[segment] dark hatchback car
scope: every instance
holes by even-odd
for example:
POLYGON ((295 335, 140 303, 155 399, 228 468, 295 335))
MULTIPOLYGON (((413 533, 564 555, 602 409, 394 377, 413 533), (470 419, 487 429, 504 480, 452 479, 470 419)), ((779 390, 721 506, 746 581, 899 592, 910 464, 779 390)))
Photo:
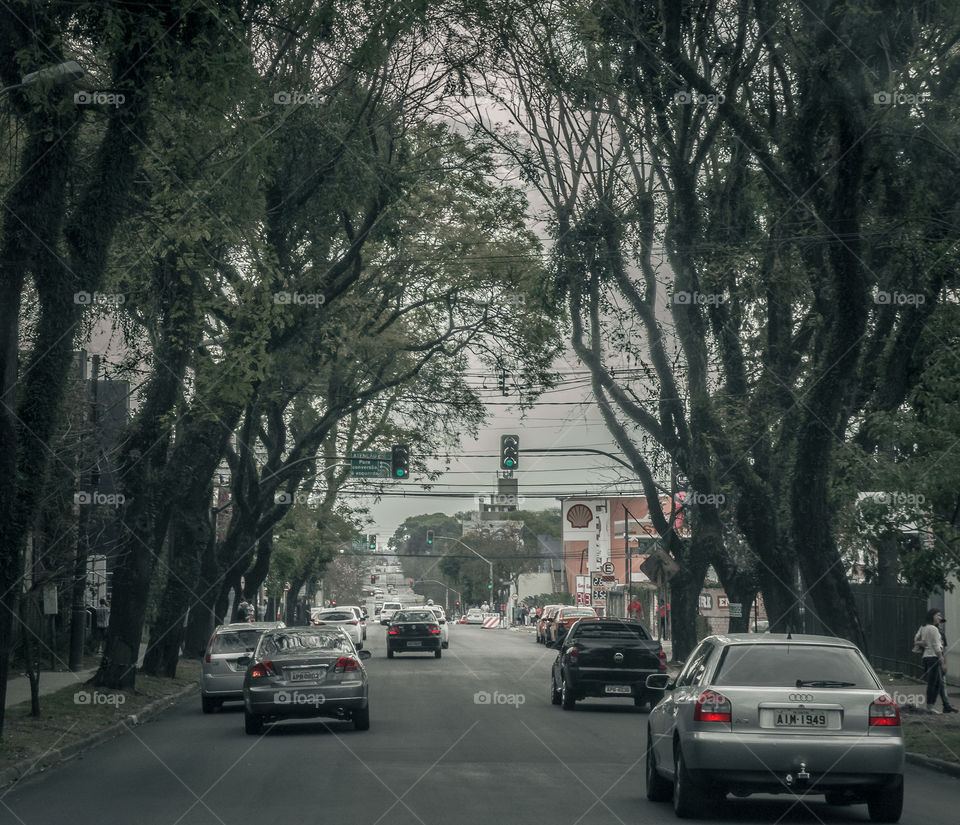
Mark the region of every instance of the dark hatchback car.
POLYGON ((442 658, 441 632, 437 616, 430 609, 419 609, 417 610, 402 610, 395 613, 387 629, 387 658, 392 658, 395 653, 412 652, 433 652, 436 658, 442 658))
POLYGON ((352 721, 357 731, 370 728, 367 674, 360 660, 371 658, 369 651, 357 651, 352 642, 341 630, 333 628, 298 628, 269 630, 262 635, 252 658, 248 660, 243 687, 245 710, 245 729, 248 734, 261 734, 265 723, 290 718, 330 717, 352 721))
POLYGON ((656 703, 662 695, 659 690, 648 689, 645 684, 647 676, 666 671, 666 657, 659 641, 652 638, 644 625, 639 621, 614 618, 592 619, 586 618, 576 622, 567 633, 552 668, 551 699, 554 704, 561 704, 566 711, 574 709, 576 701, 587 697, 632 698, 636 707, 656 703))

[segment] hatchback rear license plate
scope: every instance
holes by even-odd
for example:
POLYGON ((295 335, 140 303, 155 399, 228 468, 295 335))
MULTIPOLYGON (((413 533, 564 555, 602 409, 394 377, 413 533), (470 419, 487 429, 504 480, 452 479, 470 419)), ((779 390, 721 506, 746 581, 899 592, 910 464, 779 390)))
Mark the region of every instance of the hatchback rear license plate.
POLYGON ((627 685, 605 685, 605 693, 610 694, 615 694, 628 695, 632 693, 631 687, 627 685))
POLYGON ((785 710, 776 710, 774 722, 776 727, 782 727, 821 728, 827 726, 827 714, 820 712, 809 712, 785 710))
POLYGON ((290 673, 290 681, 315 681, 323 679, 324 673, 322 670, 307 670, 305 671, 294 671, 290 673))
POLYGON ((422 645, 422 641, 409 641, 406 643, 408 647, 418 647, 422 645))

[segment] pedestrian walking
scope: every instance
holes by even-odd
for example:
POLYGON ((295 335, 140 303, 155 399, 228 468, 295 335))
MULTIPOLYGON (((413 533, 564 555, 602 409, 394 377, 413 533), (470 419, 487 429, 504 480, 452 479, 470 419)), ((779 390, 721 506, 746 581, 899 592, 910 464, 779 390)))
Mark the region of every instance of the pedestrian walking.
POLYGON ((107 631, 109 625, 110 609, 109 605, 105 599, 101 598, 96 609, 96 637, 98 650, 104 645, 107 631))
MULTIPOLYGON (((939 713, 934 706, 940 693, 940 687, 946 671, 946 664, 940 628, 942 617, 941 610, 932 607, 928 612, 924 624, 920 630, 917 642, 923 650, 922 657, 924 676, 926 683, 926 700, 928 712, 939 713)), ((950 703, 945 703, 944 712, 955 712, 950 703)))

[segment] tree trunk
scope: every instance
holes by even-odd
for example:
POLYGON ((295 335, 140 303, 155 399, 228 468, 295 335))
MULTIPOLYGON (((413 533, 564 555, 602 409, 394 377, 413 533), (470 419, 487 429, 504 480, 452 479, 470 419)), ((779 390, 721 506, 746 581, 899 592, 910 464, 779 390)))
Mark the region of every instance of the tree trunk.
POLYGON ((168 559, 169 573, 157 615, 150 629, 150 642, 144 660, 143 671, 149 675, 175 678, 184 636, 188 611, 204 610, 202 591, 197 591, 201 566, 199 549, 209 544, 211 528, 208 505, 212 498, 212 487, 208 486, 207 495, 197 497, 188 509, 182 500, 171 521, 168 545, 168 559))
POLYGON ((217 568, 215 555, 214 542, 210 541, 206 546, 201 558, 199 591, 202 595, 202 599, 191 606, 183 646, 183 658, 198 659, 203 657, 215 626, 219 624, 217 606, 221 591, 217 579, 217 568))

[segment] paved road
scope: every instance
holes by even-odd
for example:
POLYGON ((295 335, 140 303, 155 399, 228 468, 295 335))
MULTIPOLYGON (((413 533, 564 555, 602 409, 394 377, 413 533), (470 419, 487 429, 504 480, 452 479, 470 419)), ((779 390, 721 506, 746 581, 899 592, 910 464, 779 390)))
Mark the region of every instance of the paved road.
MULTIPOLYGON (((0 822, 21 825, 120 825, 236 825, 253 822, 389 825, 513 825, 592 825, 676 822, 669 805, 649 803, 644 796, 642 761, 646 715, 624 700, 590 700, 568 713, 549 703, 548 676, 553 652, 536 645, 529 634, 458 626, 451 628, 451 646, 441 659, 405 655, 386 660, 383 627, 372 623, 367 644, 375 655, 367 664, 371 682, 371 730, 356 733, 349 723, 285 722, 260 737, 245 736, 239 704, 204 717, 196 697, 172 709, 159 719, 31 780, 0 796, 0 822), (477 703, 484 692, 497 701, 477 703)), ((706 812, 708 823, 844 823, 868 821, 865 805, 831 809, 818 798, 802 805, 785 798, 731 800, 719 811, 706 812)), ((906 825, 945 825, 959 821, 960 780, 908 766, 906 825)))

